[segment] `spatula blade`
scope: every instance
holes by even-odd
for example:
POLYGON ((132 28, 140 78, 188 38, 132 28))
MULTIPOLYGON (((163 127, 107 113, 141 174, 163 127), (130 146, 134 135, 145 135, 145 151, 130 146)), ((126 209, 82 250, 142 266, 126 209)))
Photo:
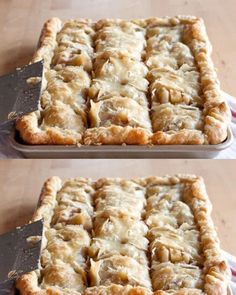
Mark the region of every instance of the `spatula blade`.
POLYGON ((39 101, 41 90, 41 86, 43 71, 43 61, 40 61, 21 68, 14 72, 0 77, 0 124, 4 123, 10 119, 19 117, 30 112, 37 110, 39 105, 39 101))
POLYGON ((33 223, 17 228, 10 232, 0 235, 0 284, 15 279, 21 275, 25 273, 29 272, 38 268, 41 248, 41 242, 43 230, 43 222, 44 221, 40 220, 33 223))

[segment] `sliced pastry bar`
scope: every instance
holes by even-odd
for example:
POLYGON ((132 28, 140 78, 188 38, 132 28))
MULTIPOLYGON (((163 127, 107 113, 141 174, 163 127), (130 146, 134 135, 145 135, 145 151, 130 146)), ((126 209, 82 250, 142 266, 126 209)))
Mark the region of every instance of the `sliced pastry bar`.
POLYGON ((143 51, 145 44, 145 30, 137 25, 130 22, 122 21, 108 21, 100 21, 96 24, 95 47, 95 58, 93 70, 93 77, 92 84, 89 90, 90 101, 91 107, 89 112, 90 124, 91 129, 86 130, 84 140, 85 144, 148 144, 151 128, 148 107, 148 101, 146 96, 148 83, 145 77, 148 71, 147 68, 141 60, 143 51))
POLYGON ((147 183, 146 190, 147 197, 146 218, 146 223, 149 228, 147 236, 150 242, 149 247, 151 258, 151 274, 153 290, 156 291, 161 290, 172 294, 215 294, 214 288, 220 290, 218 294, 227 294, 227 279, 229 275, 228 268, 219 251, 219 245, 215 230, 210 217, 211 209, 211 205, 206 193, 202 178, 187 176, 180 176, 176 178, 152 178, 146 179, 147 183), (209 252, 209 244, 211 249, 209 252))
POLYGON ((95 202, 95 215, 93 231, 93 237, 89 253, 91 257, 91 266, 89 271, 91 286, 104 287, 112 284, 125 286, 130 285, 134 287, 143 287, 148 289, 152 289, 149 274, 148 260, 146 254, 148 246, 148 241, 145 237, 147 233, 147 227, 141 219, 142 212, 145 205, 145 192, 143 187, 132 181, 117 179, 101 179, 96 184, 97 191, 94 196, 95 202), (136 210, 137 216, 129 212, 129 207, 125 208, 125 204, 132 204, 137 200, 136 210))
POLYGON ((91 196, 94 192, 90 181, 86 179, 80 178, 69 180, 64 183, 57 177, 53 177, 46 182, 43 189, 41 197, 40 206, 36 212, 32 221, 44 218, 44 232, 39 269, 24 275, 17 281, 17 286, 22 294, 80 294, 86 289, 88 284, 87 277, 87 263, 88 249, 90 245, 90 235, 87 229, 91 229, 91 215, 94 213, 91 205, 91 196))
POLYGON ((227 135, 227 123, 230 117, 229 111, 221 95, 217 78, 210 58, 211 52, 211 47, 205 31, 203 20, 193 17, 175 17, 177 18, 155 19, 145 20, 147 45, 145 49, 146 55, 145 60, 149 70, 147 77, 150 83, 149 88, 149 92, 151 100, 151 117, 153 130, 154 134, 151 141, 155 144, 201 144, 206 143, 215 144, 223 141, 227 135), (187 106, 191 106, 192 110, 183 112, 181 105, 187 106), (220 127, 219 133, 216 126, 220 127))
POLYGON ((193 106, 185 105, 174 105, 170 103, 161 104, 153 103, 151 113, 153 130, 154 132, 152 137, 155 144, 204 144, 205 138, 203 131, 204 127, 204 117, 202 111, 198 108, 193 106))
POLYGON ((90 72, 92 68, 92 56, 93 52, 92 43, 93 30, 90 22, 85 20, 73 20, 65 22, 62 26, 59 19, 54 19, 44 27, 42 34, 42 47, 48 46, 48 51, 43 51, 40 47, 36 55, 37 59, 41 59, 46 60, 47 64, 44 75, 42 92, 39 111, 30 114, 17 121, 16 127, 21 133, 22 138, 27 142, 33 144, 75 144, 81 141, 83 133, 87 127, 86 102, 87 104, 87 92, 90 85, 90 72), (61 28, 55 32, 54 22, 60 23, 61 28), (49 30, 52 35, 51 40, 45 40, 49 30), (50 45, 53 41, 54 46, 50 45), (48 41, 48 45, 44 44, 48 41), (52 50, 50 54, 47 52, 52 50))

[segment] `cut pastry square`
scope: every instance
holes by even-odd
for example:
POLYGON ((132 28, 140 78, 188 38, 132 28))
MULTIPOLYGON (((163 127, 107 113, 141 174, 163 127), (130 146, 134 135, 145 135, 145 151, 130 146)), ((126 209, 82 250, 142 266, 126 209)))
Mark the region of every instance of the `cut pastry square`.
POLYGON ((183 183, 174 183, 171 185, 166 185, 164 182, 163 184, 155 183, 155 180, 150 179, 150 180, 152 184, 147 186, 146 193, 148 198, 147 201, 147 207, 146 209, 148 210, 154 207, 156 203, 164 199, 172 201, 179 201, 183 193, 184 187, 183 183))
POLYGON ((60 224, 65 225, 69 224, 80 225, 87 229, 91 229, 92 225, 92 221, 93 209, 92 204, 91 195, 93 191, 92 187, 89 188, 89 181, 87 184, 79 181, 73 180, 65 183, 61 190, 57 193, 57 204, 54 209, 54 213, 51 220, 51 224, 55 226, 55 225, 60 224), (77 186, 77 190, 76 199, 75 198, 75 190, 77 186), (63 194, 66 190, 67 192, 66 196, 63 194))
POLYGON ((199 231, 195 228, 186 229, 182 228, 174 229, 168 228, 164 227, 154 227, 149 231, 148 235, 151 241, 150 245, 150 249, 153 261, 158 261, 162 263, 169 261, 173 263, 185 263, 193 265, 198 265, 202 266, 203 259, 200 250, 200 242, 199 244, 200 236, 199 231))
POLYGON ((81 142, 83 133, 87 126, 86 115, 85 111, 76 106, 71 106, 60 101, 55 101, 54 103, 46 107, 41 113, 37 112, 34 112, 27 115, 18 120, 16 124, 17 128, 22 130, 21 135, 23 139, 27 142, 31 144, 53 144, 57 145, 70 144, 68 145, 75 144, 81 142))
POLYGON ((146 128, 147 130, 151 130, 151 125, 149 120, 148 111, 146 110, 135 101, 127 97, 112 97, 112 98, 94 103, 91 100, 91 108, 89 113, 90 117, 91 125, 93 127, 99 127, 101 126, 108 127, 112 125, 116 125, 124 127, 128 126, 146 128))
POLYGON ((138 184, 130 181, 119 180, 115 181, 111 180, 101 180, 97 188, 97 190, 94 196, 94 203, 96 211, 96 216, 104 217, 115 216, 127 216, 131 217, 135 219, 140 219, 144 208, 146 203, 145 192, 143 187, 138 184))
POLYGON ((69 198, 72 200, 73 200, 74 196, 79 197, 81 197, 80 201, 82 202, 82 199, 85 198, 91 200, 91 196, 93 195, 94 191, 92 180, 90 179, 79 177, 76 178, 66 179, 57 195, 59 200, 61 200, 62 197, 61 194, 66 193, 67 193, 69 198))
POLYGON ((90 21, 74 20, 73 22, 72 20, 66 22, 63 26, 62 30, 58 33, 56 38, 58 45, 55 49, 54 54, 52 61, 53 65, 61 64, 68 65, 78 66, 82 66, 85 70, 90 71, 92 70, 92 62, 93 54, 92 39, 94 34, 94 30, 92 28, 90 21))
POLYGON ((139 286, 151 289, 151 283, 149 275, 148 268, 140 264, 135 260, 132 257, 117 255, 112 256, 112 257, 100 260, 96 262, 91 259, 91 265, 89 273, 90 280, 92 286, 97 286, 101 285, 108 286, 112 284, 124 285, 139 286))
MULTIPOLYGON (((74 267, 74 269, 71 265, 59 260, 52 264, 48 264, 42 271, 42 277, 43 277, 41 285, 42 289, 46 290, 46 291, 52 287, 56 287, 51 289, 56 291, 65 292, 66 292, 66 288, 69 292, 69 290, 73 290, 79 292, 84 292, 82 291, 86 289, 87 284, 86 279, 86 274, 85 272, 82 268, 78 267, 74 267)), ((58 293, 54 292, 51 294, 56 294, 58 293)))
POLYGON ((149 136, 151 132, 151 127, 148 110, 144 108, 135 101, 127 97, 113 97, 108 99, 100 101, 96 103, 91 102, 91 107, 89 113, 90 120, 92 128, 86 130, 84 138, 85 145, 92 143, 97 144, 117 144, 121 143, 134 144, 146 144, 149 140, 149 136))
POLYGON ((78 203, 73 206, 70 205, 70 206, 63 204, 56 207, 54 215, 52 219, 52 224, 58 224, 56 223, 63 224, 68 224, 81 225, 86 229, 91 229, 92 225, 92 212, 88 206, 78 203))
MULTIPOLYGON (((140 178, 133 180, 103 178, 97 181, 82 178, 70 179, 63 182, 59 177, 54 177, 48 180, 43 187, 40 204, 32 220, 44 218, 45 225, 39 269, 22 276, 17 280, 17 287, 22 295, 34 294, 73 295, 105 294, 110 295, 117 294, 121 295, 146 294, 165 295, 169 294, 180 295, 226 295, 230 278, 230 270, 222 255, 216 231, 211 216, 211 205, 202 178, 191 175, 178 175, 174 176, 140 178), (124 215, 112 215, 112 211, 103 213, 100 207, 97 215, 95 201, 101 200, 110 202, 109 195, 114 196, 113 191, 120 195, 122 191, 125 197, 134 195, 134 199, 146 198, 148 205, 143 208, 132 210, 144 210, 143 214, 135 217, 131 217, 124 215), (53 221, 61 201, 70 214, 71 203, 66 204, 69 199, 73 202, 81 202, 85 207, 89 199, 94 207, 91 226, 88 231, 81 223, 71 224, 53 221)), ((116 203, 117 208, 123 205, 116 203)))
POLYGON ((195 60, 190 48, 183 42, 181 36, 183 33, 183 27, 173 26, 175 27, 160 27, 160 26, 155 29, 148 29, 147 32, 146 65, 151 69, 159 68, 162 69, 172 69, 177 70, 181 68, 190 69, 196 66, 195 60))
POLYGON ((133 23, 128 21, 116 20, 101 20, 96 23, 96 28, 97 32, 96 36, 95 45, 96 55, 105 52, 119 52, 130 57, 134 59, 141 60, 141 54, 144 48, 146 42, 145 39, 145 30, 141 27, 133 23))
MULTIPOLYGON (((37 127, 33 125, 35 133, 33 134, 32 141, 35 138, 39 140, 51 142, 51 144, 57 143, 59 144, 63 144, 63 140, 68 140, 68 143, 73 142, 80 141, 82 137, 82 134, 86 127, 86 120, 85 111, 77 107, 73 107, 60 101, 56 101, 51 105, 50 105, 43 110, 41 114, 41 124, 37 127), (55 141, 55 136, 58 138, 55 141)), ((33 114, 28 115, 29 119, 34 120, 34 124, 38 124, 38 118, 33 114)), ((24 125, 25 121, 19 121, 19 123, 24 125)), ((30 130, 25 129, 26 135, 30 130)))
POLYGON ((148 104, 146 93, 138 89, 134 86, 128 83, 124 84, 121 83, 116 81, 112 81, 108 79, 93 79, 92 85, 91 86, 88 91, 89 91, 89 96, 93 101, 98 102, 98 101, 114 97, 118 97, 119 96, 124 97, 128 97, 136 101, 141 105, 147 108, 148 104))
POLYGON ((94 77, 97 78, 110 81, 118 82, 122 85, 128 84, 134 87, 138 90, 142 91, 147 92, 148 82, 145 77, 148 72, 148 70, 144 63, 132 59, 122 54, 105 52, 94 60, 94 77))
POLYGON ((204 284, 203 277, 203 273, 201 269, 197 266, 181 264, 175 264, 168 262, 163 263, 153 263, 151 270, 152 281, 154 290, 180 290, 185 288, 194 289, 202 289, 204 284))
POLYGON ((103 239, 118 241, 123 244, 127 243, 133 245, 139 249, 146 250, 148 245, 148 241, 145 237, 148 230, 148 228, 144 222, 140 220, 136 220, 126 216, 122 217, 115 217, 111 216, 108 218, 102 218, 98 216, 95 219, 93 226, 94 236, 97 238, 105 238, 103 239))
POLYGON ((147 44, 147 52, 152 51, 156 51, 157 49, 157 44, 162 43, 160 42, 165 41, 169 43, 176 43, 180 41, 182 39, 181 36, 183 32, 184 27, 181 23, 175 24, 171 23, 167 21, 166 24, 163 24, 157 20, 153 19, 153 21, 151 20, 147 20, 147 30, 146 34, 147 44))
POLYGON ((146 254, 145 251, 141 250, 134 245, 130 243, 124 243, 120 241, 117 239, 111 240, 113 239, 97 238, 93 238, 91 244, 89 248, 89 254, 91 258, 95 261, 99 261, 99 260, 114 256, 115 255, 119 255, 126 256, 130 257, 134 259, 139 263, 144 265, 147 266, 149 262, 146 254))
POLYGON ((205 139, 203 130, 204 126, 204 117, 202 111, 196 107, 183 105, 173 105, 169 103, 164 104, 153 104, 152 111, 152 116, 151 114, 153 129, 154 133, 152 139, 154 144, 203 144, 205 139))
POLYGON ((152 104, 156 102, 162 104, 166 103, 191 105, 201 107, 203 106, 203 99, 201 94, 201 90, 199 80, 199 74, 194 67, 186 71, 183 67, 176 71, 172 70, 157 68, 153 70, 149 72, 149 79, 151 82, 150 89, 152 104))
POLYGON ((168 225, 169 227, 178 228, 179 226, 183 226, 183 228, 186 224, 190 227, 194 226, 194 216, 190 209, 188 205, 181 201, 179 201, 171 202, 165 199, 162 200, 156 203, 154 208, 153 206, 152 209, 146 210, 146 222, 150 228, 155 227, 160 227, 164 225, 168 225))
POLYGON ((58 260, 60 260, 71 265, 77 266, 81 266, 82 268, 86 268, 86 261, 85 261, 88 249, 90 245, 90 237, 87 231, 80 227, 76 225, 70 225, 62 226, 64 225, 59 225, 54 228, 49 229, 45 232, 45 236, 47 240, 47 244, 46 248, 42 251, 41 260, 41 264, 44 268, 47 264, 54 263, 58 260))
POLYGON ((95 200, 96 208, 96 215, 102 216, 105 217, 109 215, 116 216, 130 216, 130 217, 139 219, 143 213, 143 209, 145 200, 137 198, 132 198, 132 196, 124 194, 119 195, 118 192, 117 194, 113 194, 105 199, 97 199, 95 200))
POLYGON ((88 89, 90 85, 90 78, 87 72, 81 67, 68 66, 66 67, 59 65, 45 73, 45 77, 47 81, 47 86, 46 90, 42 94, 41 101, 41 105, 44 109, 48 105, 52 104, 55 101, 60 101, 68 105, 74 105, 83 108, 85 108, 86 97, 88 89))

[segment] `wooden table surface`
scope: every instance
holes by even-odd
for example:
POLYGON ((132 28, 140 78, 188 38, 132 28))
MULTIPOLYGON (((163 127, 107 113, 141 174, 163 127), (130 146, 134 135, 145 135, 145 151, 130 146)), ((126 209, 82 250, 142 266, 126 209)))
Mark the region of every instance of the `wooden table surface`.
POLYGON ((213 220, 218 229, 218 233, 222 244, 222 248, 236 255, 236 231, 235 220, 236 198, 235 193, 236 175, 235 171, 236 161, 230 160, 96 160, 2 160, 0 164, 0 186, 1 190, 0 205, 0 234, 17 226, 28 222, 32 215, 36 207, 41 188, 45 180, 50 176, 57 175, 63 178, 80 176, 93 178, 94 180, 103 177, 121 177, 128 178, 155 175, 163 176, 167 174, 172 175, 178 173, 189 173, 203 176, 205 180, 206 185, 209 196, 213 205, 213 220))
POLYGON ((0 55, 0 75, 12 71, 16 66, 20 66, 28 63, 35 49, 42 25, 47 19, 53 16, 57 16, 63 19, 81 17, 96 19, 107 17, 114 18, 140 18, 152 16, 163 16, 167 15, 172 16, 179 14, 189 14, 203 17, 205 21, 210 39, 213 45, 213 59, 218 70, 219 78, 222 84, 222 89, 232 95, 236 95, 236 85, 235 81, 236 73, 236 52, 235 48, 236 42, 236 23, 235 12, 236 4, 235 0, 164 0, 121 0, 117 1, 109 0, 51 0, 44 1, 40 0, 0 0, 0 34, 1 38, 0 55))

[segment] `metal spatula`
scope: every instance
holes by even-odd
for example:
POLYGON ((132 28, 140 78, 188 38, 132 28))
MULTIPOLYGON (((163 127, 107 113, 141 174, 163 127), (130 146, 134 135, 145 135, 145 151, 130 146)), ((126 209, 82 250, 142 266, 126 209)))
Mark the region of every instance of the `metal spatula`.
POLYGON ((43 70, 43 60, 35 63, 23 67, 10 74, 5 75, 0 77, 0 131, 10 131, 16 119, 27 113, 37 110, 39 105, 39 101, 41 90, 41 85, 43 70))
POLYGON ((41 242, 43 230, 43 222, 44 221, 40 220, 35 222, 16 229, 10 232, 0 235, 0 295, 10 294, 14 294, 14 288, 15 280, 21 275, 25 273, 29 272, 38 268, 40 254, 41 248, 41 242))

